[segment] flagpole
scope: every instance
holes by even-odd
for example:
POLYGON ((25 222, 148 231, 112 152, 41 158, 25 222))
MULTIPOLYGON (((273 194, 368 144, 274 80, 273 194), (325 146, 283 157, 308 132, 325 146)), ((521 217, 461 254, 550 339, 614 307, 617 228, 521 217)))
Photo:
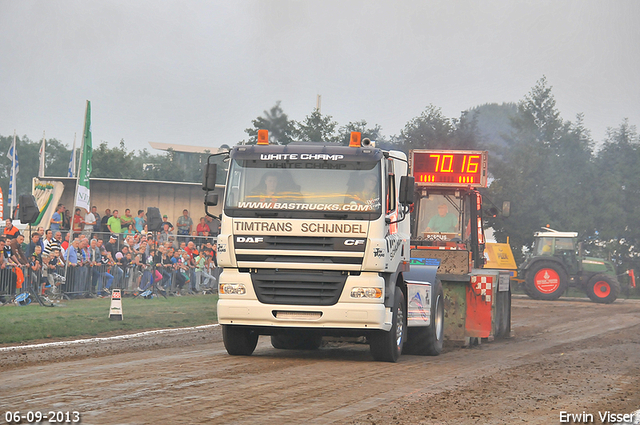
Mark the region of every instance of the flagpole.
POLYGON ((46 146, 45 135, 45 131, 43 131, 42 146, 41 144, 40 162, 39 173, 38 177, 41 178, 45 176, 45 167, 46 161, 45 152, 46 146))
POLYGON ((70 166, 71 172, 71 176, 69 177, 75 177, 76 173, 76 143, 77 133, 74 132, 74 139, 72 151, 72 155, 71 168, 70 166))
POLYGON ((16 130, 14 129, 13 145, 12 162, 12 179, 11 202, 9 215, 12 220, 15 218, 13 217, 16 204, 17 187, 16 164, 16 154, 17 150, 16 141, 16 130))

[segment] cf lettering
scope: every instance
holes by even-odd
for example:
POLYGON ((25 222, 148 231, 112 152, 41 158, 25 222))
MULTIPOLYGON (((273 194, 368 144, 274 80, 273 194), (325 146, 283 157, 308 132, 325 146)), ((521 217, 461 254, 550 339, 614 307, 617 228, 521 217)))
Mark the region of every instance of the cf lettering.
POLYGON ((358 240, 348 239, 344 241, 344 245, 349 246, 358 246, 363 245, 365 241, 363 240, 358 240))

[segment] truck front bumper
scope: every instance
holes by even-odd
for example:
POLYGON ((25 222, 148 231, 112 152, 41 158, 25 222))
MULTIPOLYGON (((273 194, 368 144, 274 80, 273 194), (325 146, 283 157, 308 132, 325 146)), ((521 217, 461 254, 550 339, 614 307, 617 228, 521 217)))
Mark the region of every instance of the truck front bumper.
POLYGON ((311 328, 357 329, 381 329, 387 331, 391 328, 391 312, 381 304, 353 303, 339 303, 332 306, 309 306, 264 304, 256 300, 219 299, 217 308, 219 324, 227 324, 272 327, 311 328))

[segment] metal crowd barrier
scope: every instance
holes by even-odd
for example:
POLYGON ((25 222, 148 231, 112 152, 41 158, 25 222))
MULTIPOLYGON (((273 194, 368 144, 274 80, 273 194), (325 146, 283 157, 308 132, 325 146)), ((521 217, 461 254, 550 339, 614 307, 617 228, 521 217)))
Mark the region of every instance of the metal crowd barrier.
POLYGON ((221 268, 198 270, 191 267, 187 270, 180 270, 171 265, 158 267, 154 266, 132 265, 124 267, 117 265, 75 266, 60 266, 35 271, 29 266, 11 266, 0 270, 0 297, 4 303, 23 292, 35 292, 48 298, 53 299, 107 295, 114 289, 120 289, 127 294, 132 294, 149 289, 160 291, 165 295, 169 295, 217 292, 218 278, 221 268))

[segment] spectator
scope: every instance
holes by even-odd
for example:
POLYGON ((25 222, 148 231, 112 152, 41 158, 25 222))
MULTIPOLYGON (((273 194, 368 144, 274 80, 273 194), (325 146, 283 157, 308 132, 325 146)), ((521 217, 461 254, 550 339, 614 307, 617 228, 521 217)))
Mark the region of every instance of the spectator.
POLYGON ((62 226, 63 222, 63 217, 65 208, 62 204, 58 204, 58 205, 50 221, 50 225, 51 229, 55 232, 60 230, 62 226))
POLYGON ((26 251, 26 256, 30 258, 35 251, 35 247, 37 246, 41 247, 40 242, 40 234, 36 232, 31 235, 31 241, 28 245, 26 251))
POLYGON ((8 259, 10 255, 7 254, 6 245, 6 240, 4 237, 0 237, 0 269, 5 269, 8 264, 8 259))
POLYGON ((106 255, 106 249, 104 245, 104 241, 102 239, 98 238, 97 239, 97 246, 100 251, 101 255, 106 255))
POLYGON ((56 247, 60 250, 60 254, 63 254, 61 245, 63 241, 61 231, 56 231, 54 234, 54 239, 52 240, 52 244, 51 249, 55 249, 56 247))
POLYGON ((111 253, 107 251, 105 255, 102 256, 102 263, 105 268, 104 276, 105 276, 107 280, 107 284, 105 285, 106 291, 103 292, 109 293, 114 279, 118 282, 121 282, 124 273, 121 268, 117 266, 115 261, 111 255, 111 253))
POLYGON ((186 282, 186 278, 182 271, 182 259, 179 250, 175 250, 171 259, 171 262, 173 267, 177 290, 175 296, 181 296, 180 292, 184 286, 186 282))
POLYGON ((20 233, 17 227, 13 226, 12 221, 11 219, 7 219, 5 223, 6 225, 4 229, 4 235, 7 240, 11 239, 15 239, 20 233))
MULTIPOLYGON (((35 245, 35 250, 29 257, 29 264, 31 271, 31 283, 34 290, 40 289, 41 285, 42 285, 46 282, 46 278, 42 276, 42 268, 43 260, 41 254, 41 249, 40 245, 35 245)), ((41 293, 44 294, 44 287, 42 287, 41 293)))
POLYGON ((206 250, 195 258, 195 275, 196 279, 195 286, 197 292, 203 291, 204 287, 209 287, 215 279, 208 271, 208 263, 211 257, 206 250), (203 275, 206 279, 203 284, 202 280, 203 275))
POLYGON ((105 213, 103 217, 102 217, 100 221, 101 225, 101 231, 108 234, 110 231, 107 223, 108 223, 109 218, 111 217, 111 213, 110 209, 105 209, 105 213))
POLYGON ((79 243, 79 239, 74 239, 71 243, 70 247, 66 251, 64 259, 66 260, 68 266, 75 267, 81 265, 81 259, 78 255, 79 243))
MULTIPOLYGON (((95 215, 91 212, 89 212, 85 215, 84 220, 84 232, 89 238, 97 229, 97 221, 95 215)), ((91 208, 95 210, 95 207, 91 208)))
POLYGON ((206 221, 208 228, 209 226, 209 236, 213 237, 217 237, 219 235, 220 231, 220 222, 216 217, 215 219, 209 215, 205 216, 205 223, 206 221))
POLYGON ((109 238, 109 240, 105 245, 105 250, 111 254, 112 258, 115 258, 118 251, 117 246, 117 236, 111 234, 109 238))
POLYGON ((125 214, 121 218, 121 225, 123 228, 127 228, 131 224, 135 225, 134 221, 134 217, 131 214, 131 212, 129 208, 125 209, 125 214))
POLYGON ((100 231, 101 219, 101 217, 97 211, 97 207, 96 206, 92 206, 91 208, 91 212, 94 216, 96 224, 95 225, 93 230, 97 232, 100 231))
POLYGON ((80 214, 80 208, 76 208, 75 213, 73 219, 73 236, 76 237, 81 233, 84 227, 84 220, 80 214))
POLYGON ((144 211, 142 210, 138 210, 138 216, 134 218, 135 228, 138 233, 143 233, 146 222, 144 219, 144 211))
POLYGON ((193 241, 189 241, 186 245, 184 249, 185 251, 189 256, 192 261, 197 254, 199 254, 197 252, 195 243, 193 241))
POLYGON ((54 243, 53 232, 50 228, 45 231, 45 236, 42 241, 43 245, 43 255, 47 255, 48 256, 50 255, 52 250, 52 245, 50 244, 54 243))
POLYGON ((172 231, 169 223, 163 223, 163 228, 160 233, 159 233, 157 238, 159 243, 165 243, 169 242, 173 244, 174 240, 175 242, 175 237, 172 231))
POLYGON ((24 236, 20 234, 15 238, 10 240, 9 244, 11 252, 11 259, 14 264, 23 265, 28 265, 29 262, 23 250, 22 245, 24 242, 24 236))
MULTIPOLYGON (((65 253, 67 251, 69 246, 70 246, 71 236, 70 232, 65 235, 65 240, 61 243, 61 247, 65 253)), ((63 259, 67 257, 63 255, 63 259)))
POLYGON ((191 218, 189 217, 187 209, 184 209, 182 216, 178 218, 177 223, 178 231, 177 229, 178 239, 181 240, 187 241, 189 236, 192 232, 193 222, 191 218))
POLYGON ((71 228, 72 219, 70 210, 65 209, 64 212, 63 217, 62 230, 67 230, 68 232, 71 228))
POLYGON ((122 230, 121 221, 119 217, 118 218, 119 213, 118 210, 114 210, 112 216, 108 219, 107 226, 109 232, 113 234, 120 234, 122 230))
POLYGON ((162 225, 168 224, 169 226, 169 230, 172 231, 174 230, 174 227, 172 223, 168 221, 168 217, 165 213, 165 215, 163 215, 163 220, 162 225))
POLYGON ((136 230, 135 229, 134 224, 131 223, 126 226, 123 226, 122 234, 125 238, 129 238, 128 237, 136 234, 136 230))

